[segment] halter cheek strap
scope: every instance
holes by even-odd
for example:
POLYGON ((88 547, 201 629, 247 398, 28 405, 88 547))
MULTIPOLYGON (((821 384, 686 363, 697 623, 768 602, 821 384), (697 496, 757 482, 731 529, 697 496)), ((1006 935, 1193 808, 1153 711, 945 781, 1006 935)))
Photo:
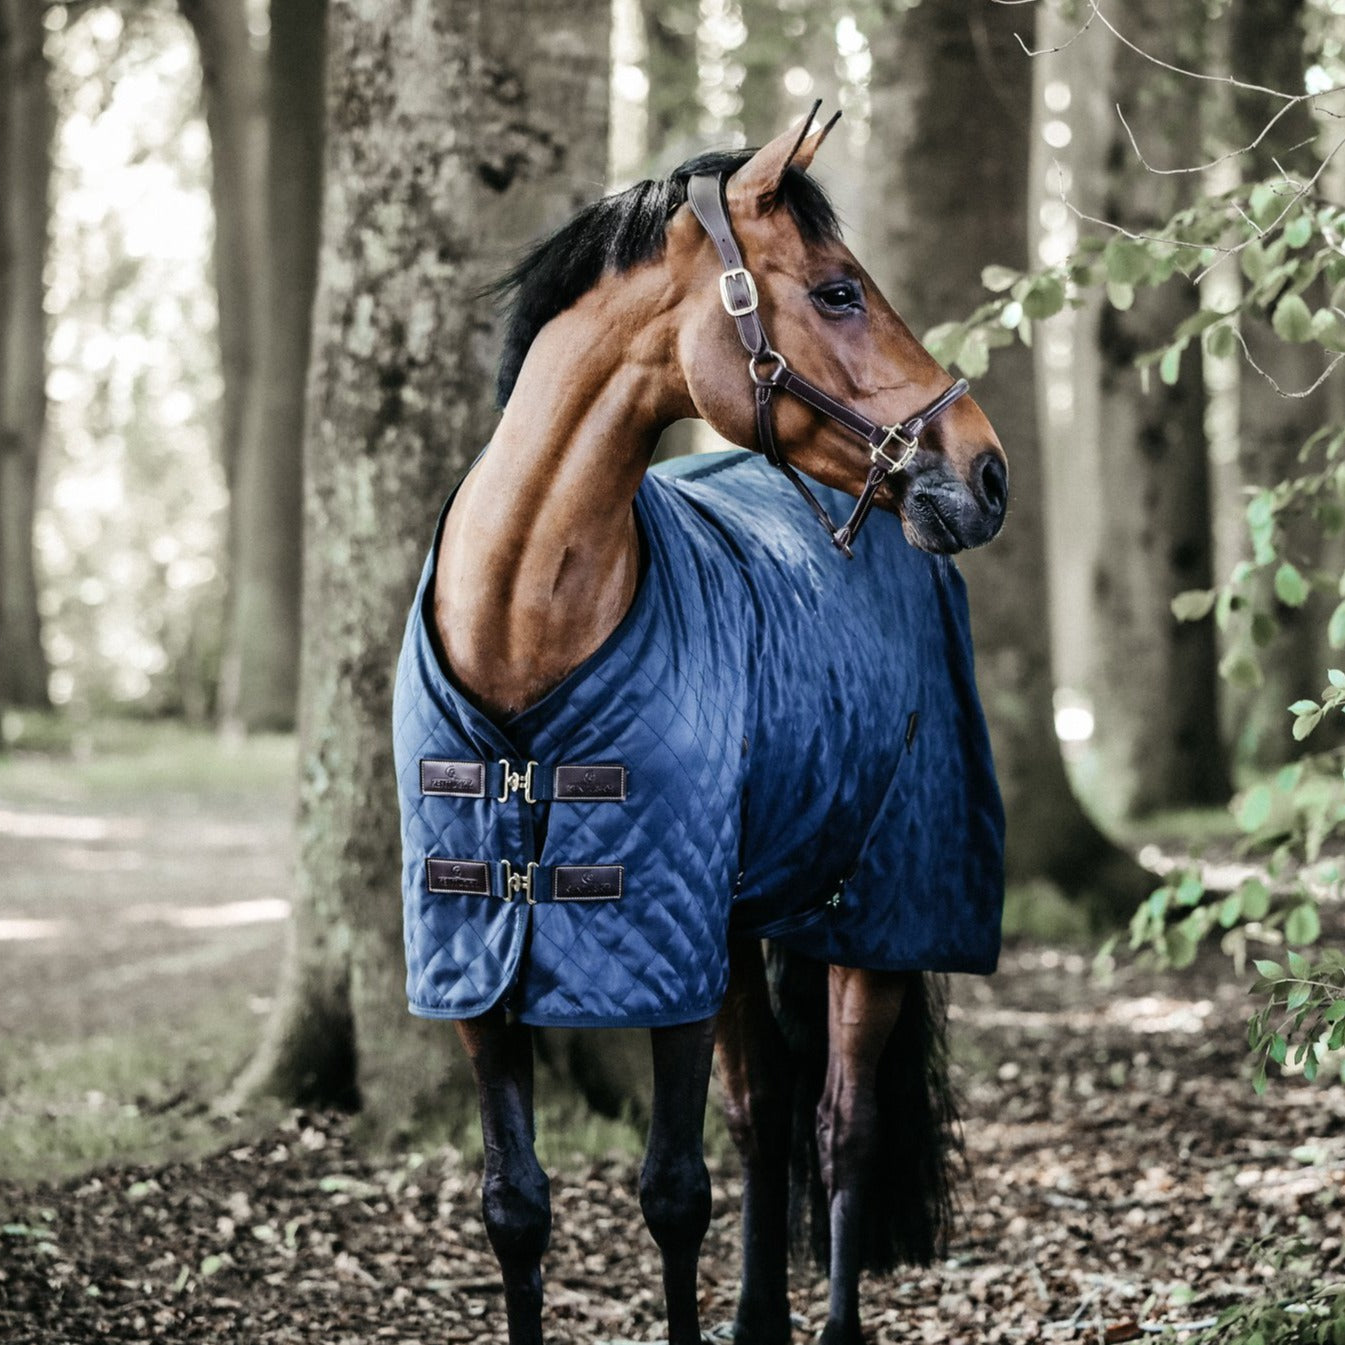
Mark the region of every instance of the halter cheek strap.
POLYGON ((791 370, 784 356, 772 347, 760 319, 756 283, 745 265, 732 230, 721 177, 699 173, 688 180, 688 201, 694 214, 712 240, 725 268, 719 278, 720 300, 733 321, 748 356, 748 371, 753 386, 758 447, 770 464, 780 470, 799 491, 840 551, 852 557, 851 546, 873 505, 879 486, 908 467, 916 452, 920 435, 929 423, 969 391, 967 382, 960 378, 927 408, 892 427, 880 425, 791 370), (773 433, 772 403, 776 390, 786 391, 868 443, 871 467, 851 516, 838 527, 806 483, 780 452, 773 433))

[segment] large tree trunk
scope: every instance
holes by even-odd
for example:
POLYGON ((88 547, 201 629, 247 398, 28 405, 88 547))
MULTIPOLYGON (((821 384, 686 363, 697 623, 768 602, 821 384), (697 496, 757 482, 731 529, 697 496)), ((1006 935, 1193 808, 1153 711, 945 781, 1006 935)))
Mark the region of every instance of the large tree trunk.
MULTIPOLYGON (((1318 695, 1322 682, 1321 615, 1313 606, 1295 609, 1277 602, 1268 575, 1257 596, 1258 605, 1273 612, 1281 627, 1278 637, 1260 656, 1267 685, 1257 690, 1226 689, 1225 723, 1241 757, 1265 768, 1281 764, 1305 750, 1293 741, 1285 707, 1297 700, 1318 695)), ((1311 433, 1330 417, 1326 386, 1307 398, 1287 398, 1249 364, 1237 365, 1238 450, 1235 462, 1225 465, 1224 505, 1231 515, 1226 532, 1237 539, 1228 563, 1251 555, 1244 514, 1248 488, 1266 486, 1294 474, 1297 453, 1311 433)), ((1302 90, 1304 73, 1304 0, 1235 0, 1228 12, 1229 66, 1240 80, 1294 92, 1302 90)), ((1277 177, 1286 169, 1308 177, 1318 161, 1313 146, 1316 130, 1308 105, 1300 103, 1283 115, 1270 135, 1236 161, 1244 182, 1277 177)), ((1317 343, 1290 344, 1277 337, 1267 321, 1247 317, 1242 329, 1252 360, 1287 393, 1310 388, 1323 371, 1325 357, 1317 343)), ((1277 106, 1260 97, 1225 93, 1227 149, 1246 145, 1256 138, 1277 106)), ((1321 559, 1321 537, 1311 525, 1295 531, 1295 550, 1300 561, 1321 559)), ((1315 309, 1327 301, 1307 295, 1315 309)))
POLYGON ((328 23, 326 187, 307 419, 301 737, 301 859, 290 962, 267 1043, 240 1087, 262 1087, 291 1099, 360 1100, 376 1124, 398 1125, 465 1090, 448 1027, 411 1018, 405 1008, 397 807, 391 743, 391 681, 407 611, 442 499, 493 431, 492 312, 477 290, 509 261, 516 245, 567 217, 602 181, 607 149, 609 5, 603 0, 390 1, 376 6, 333 0, 328 23))
MULTIPOLYGON (((1213 580, 1209 466, 1204 431, 1204 380, 1198 350, 1188 350, 1171 387, 1152 375, 1146 390, 1134 363, 1136 356, 1167 343, 1178 324, 1200 307, 1196 285, 1178 276, 1157 289, 1140 289, 1129 311, 1103 307, 1097 331, 1102 357, 1100 484, 1105 506, 1094 587, 1098 616, 1095 629, 1097 660, 1091 680, 1097 726, 1096 741, 1112 803, 1125 813, 1144 813, 1159 807, 1223 803, 1230 791, 1220 736, 1217 638, 1212 623, 1179 623, 1171 613, 1171 599, 1184 590, 1208 588, 1213 580)), ((1163 168, 1199 162, 1202 87, 1195 81, 1166 74, 1124 47, 1116 53, 1114 93, 1142 148, 1163 168)), ((1154 233, 1188 198, 1198 178, 1155 175, 1140 161, 1117 118, 1108 155, 1108 218, 1133 233, 1154 233)), ((1202 0, 1139 0, 1126 9, 1126 36, 1148 51, 1169 50, 1174 38, 1198 46, 1204 31, 1202 0)), ((1188 46, 1181 56, 1201 62, 1188 46)))
POLYGON ((281 0, 272 4, 266 92, 265 248, 253 258, 250 301, 259 309, 259 346, 251 375, 232 486, 229 608, 220 689, 220 723, 246 731, 293 728, 298 685, 301 571, 303 420, 321 205, 325 0, 281 0))
POLYGON ((0 0, 0 706, 46 707, 48 666, 41 641, 33 539, 37 476, 45 413, 45 369, 46 327, 43 306, 43 272, 46 249, 52 113, 48 89, 41 7, 30 0, 0 0))
MULTIPOLYGON (((1013 34, 1022 24, 1022 10, 994 4, 927 0, 916 8, 891 10, 872 36, 874 62, 869 231, 879 280, 917 331, 970 311, 982 297, 980 270, 991 261, 1023 269, 1028 263, 1027 174, 1031 117, 1031 69, 1013 34)), ((1092 824, 1070 790, 1054 730, 1041 467, 1030 350, 1017 346, 996 353, 990 373, 973 389, 1006 446, 1010 466, 1011 504, 1004 532, 984 554, 971 554, 962 562, 970 587, 978 671, 1007 809, 1009 880, 1050 879, 1104 916, 1128 915, 1137 895, 1149 887, 1148 876, 1092 824)))

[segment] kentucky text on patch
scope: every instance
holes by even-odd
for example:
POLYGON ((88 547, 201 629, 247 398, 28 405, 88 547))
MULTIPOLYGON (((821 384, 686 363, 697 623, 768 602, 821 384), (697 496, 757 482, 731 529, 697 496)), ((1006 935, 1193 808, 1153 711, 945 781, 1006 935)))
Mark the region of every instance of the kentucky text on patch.
POLYGON ((627 789, 626 767, 620 764, 602 764, 580 765, 557 765, 554 774, 554 795, 557 801, 579 802, 620 801, 626 799, 627 789))
POLYGON ((446 795, 460 797, 485 797, 485 766, 482 762, 420 759, 421 793, 428 795, 446 795))
POLYGON ((489 866, 484 862, 429 857, 426 861, 427 885, 430 892, 487 896, 491 895, 489 866))
POLYGON ((616 899, 622 896, 624 872, 623 865, 592 865, 588 866, 555 866, 553 878, 553 899, 557 901, 578 901, 616 899))

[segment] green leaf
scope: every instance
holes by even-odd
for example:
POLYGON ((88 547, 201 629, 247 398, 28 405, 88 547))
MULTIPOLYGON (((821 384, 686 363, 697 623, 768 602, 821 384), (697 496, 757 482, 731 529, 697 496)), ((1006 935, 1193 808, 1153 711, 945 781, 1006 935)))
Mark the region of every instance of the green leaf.
POLYGON ((1119 311, 1128 311, 1133 305, 1135 297, 1135 288, 1131 285, 1112 281, 1108 281, 1106 285, 1106 296, 1112 307, 1119 311))
POLYGON ((1330 309, 1322 309, 1315 313, 1312 320, 1312 337, 1326 348, 1336 352, 1345 351, 1345 320, 1336 312, 1330 309))
POLYGON ((1328 670, 1327 676, 1330 685, 1339 689, 1345 689, 1345 670, 1334 668, 1328 670))
POLYGON ((209 1278, 218 1272, 223 1266, 223 1258, 217 1254, 212 1254, 205 1257, 201 1263, 199 1273, 204 1278, 209 1278))
POLYGON ((1242 913, 1242 901, 1239 893, 1232 893, 1220 903, 1218 910, 1218 921, 1222 928, 1229 929, 1236 925, 1242 913))
POLYGON ((1291 607, 1301 607, 1310 595, 1309 585, 1299 570, 1288 561, 1280 566, 1275 575, 1274 586, 1275 592, 1280 601, 1291 607))
POLYGON ((1280 188, 1278 183, 1262 182, 1254 186, 1249 195, 1249 212, 1258 229, 1265 229, 1271 224, 1283 208, 1280 196, 1280 188))
POLYGON ((1345 999, 1339 999, 1334 1001, 1323 1011, 1323 1019, 1328 1024, 1338 1023, 1345 1019, 1345 999))
POLYGON ((1327 633, 1329 643, 1332 648, 1340 648, 1345 647, 1345 602, 1341 602, 1334 610, 1328 622, 1327 633))
POLYGON ((1246 832, 1254 832, 1264 825, 1270 815, 1272 803, 1272 791, 1267 784, 1259 784, 1250 788, 1243 796, 1237 810, 1236 819, 1240 828, 1246 832))
POLYGON ((1219 675, 1226 681, 1235 686, 1251 690, 1259 689, 1263 685, 1264 677, 1259 665, 1255 659, 1244 650, 1234 649, 1224 656, 1219 665, 1219 675))
POLYGON ((1108 244, 1104 251, 1104 257, 1107 279, 1114 283, 1133 286, 1148 278, 1152 265, 1152 258, 1149 250, 1143 242, 1126 238, 1117 238, 1108 244))
MULTIPOLYGON (((1259 1096, 1264 1094, 1267 1086, 1266 1069, 1265 1061, 1261 1061, 1258 1065, 1253 1075, 1252 1086, 1255 1093, 1259 1096)), ((1265 1345, 1264 1338, 1258 1331, 1255 1337, 1249 1337, 1245 1345, 1265 1345)))
POLYGON ((984 333, 977 329, 967 335, 956 357, 956 363, 968 379, 975 379, 984 375, 989 367, 989 347, 984 333))
POLYGON ((1254 239, 1241 250, 1240 261, 1242 272, 1253 284, 1260 283, 1270 267, 1263 247, 1259 240, 1254 239))
POLYGON ((1171 602, 1171 609, 1174 616, 1179 621, 1188 622, 1201 620, 1212 610, 1217 594, 1212 590, 1189 590, 1177 595, 1171 602))
POLYGON ((1324 712, 1320 709, 1310 714, 1297 717, 1292 727, 1292 736, 1297 741, 1303 741, 1313 732, 1320 722, 1324 712))
POLYGON ((951 322, 937 325, 924 335, 923 344, 938 361, 946 366, 956 362, 965 339, 966 334, 960 323, 951 322))
POLYGON ((1259 959, 1254 961, 1255 968, 1262 977, 1269 981, 1277 981, 1283 978, 1283 969, 1280 964, 1271 960, 1259 959))
POLYGON ((1184 340, 1175 343, 1165 351, 1159 365, 1160 380, 1167 386, 1173 386, 1177 383, 1180 373, 1181 358, 1188 342, 1184 340))
POLYGON ((1305 302, 1298 294, 1288 294, 1276 306, 1272 320, 1272 325, 1275 331, 1283 340, 1293 343, 1305 342, 1312 338, 1312 315, 1305 302))
MULTIPOLYGON (((1266 884, 1259 879, 1250 879, 1242 885, 1240 891, 1242 896, 1243 916, 1250 921, 1259 921, 1268 914, 1270 902, 1270 893, 1266 884)), ((1273 968, 1276 976, 1281 973, 1277 964, 1271 962, 1266 964, 1273 968)), ((1261 971, 1261 975, 1270 975, 1266 971, 1261 971)), ((1257 967, 1260 971, 1262 963, 1257 963, 1257 967)))
POLYGON ((1165 950, 1172 967, 1176 969, 1186 968, 1194 962, 1198 946, 1194 938, 1182 927, 1176 927, 1167 931, 1164 937, 1165 950))
POLYGON ((1304 699, 1295 702, 1288 707, 1289 711, 1296 716, 1308 714, 1314 712, 1319 708, 1316 702, 1311 700, 1304 699))
POLYGON ((1294 984, 1290 990, 1286 1002, 1286 1008, 1288 1012, 1292 1013, 1306 1004, 1311 996, 1311 987, 1304 984, 1294 984))
POLYGON ((1019 278, 1019 272, 1011 268, 992 264, 983 268, 981 275, 981 281, 984 288, 995 293, 1003 292, 1011 288, 1019 278))
POLYGON ((1309 1082, 1314 1082, 1318 1074, 1319 1064, 1315 1050, 1310 1049, 1303 1063, 1303 1070, 1304 1078, 1309 1082))
POLYGON ((1296 907, 1290 912, 1285 924, 1284 931, 1287 942, 1301 946, 1314 944, 1320 936, 1321 929, 1319 913, 1315 904, 1305 903, 1296 907))
POLYGON ((1276 1064, 1284 1065, 1287 1054, 1287 1041, 1283 1035, 1276 1033, 1271 1040, 1268 1054, 1276 1064))
POLYGON ((1207 330, 1203 337, 1205 348, 1214 358, 1226 358, 1233 355, 1238 348, 1234 326, 1231 322, 1217 325, 1207 330))
POLYGON ((1308 241, 1312 234, 1313 223, 1310 215, 1304 212, 1299 212, 1285 227, 1283 233, 1284 240, 1289 247, 1295 249, 1303 247, 1308 241))
POLYGON ((1062 310, 1065 300, 1065 292, 1063 284, 1057 277, 1049 275, 1040 278, 1035 282, 1023 301, 1024 313, 1030 318, 1037 320, 1048 318, 1062 310))

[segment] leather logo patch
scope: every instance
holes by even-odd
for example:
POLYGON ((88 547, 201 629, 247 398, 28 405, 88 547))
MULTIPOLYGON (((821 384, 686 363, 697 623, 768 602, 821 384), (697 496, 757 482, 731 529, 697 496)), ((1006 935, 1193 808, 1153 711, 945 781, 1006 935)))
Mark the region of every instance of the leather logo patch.
POLYGON ((618 899, 623 895, 624 865, 592 865, 588 866, 556 866, 553 875, 553 899, 557 901, 580 901, 618 899))
POLYGON ((625 766, 620 764, 595 764, 591 765, 568 764, 555 767, 554 780, 554 795, 556 800, 578 802, 621 801, 627 798, 627 776, 625 766))
POLYGON ((487 896, 491 895, 488 863, 478 861, 470 861, 429 857, 426 861, 428 889, 432 892, 487 896))
POLYGON ((421 791, 423 795, 445 795, 459 797, 485 797, 485 766, 481 762, 422 759, 420 763, 421 791))

